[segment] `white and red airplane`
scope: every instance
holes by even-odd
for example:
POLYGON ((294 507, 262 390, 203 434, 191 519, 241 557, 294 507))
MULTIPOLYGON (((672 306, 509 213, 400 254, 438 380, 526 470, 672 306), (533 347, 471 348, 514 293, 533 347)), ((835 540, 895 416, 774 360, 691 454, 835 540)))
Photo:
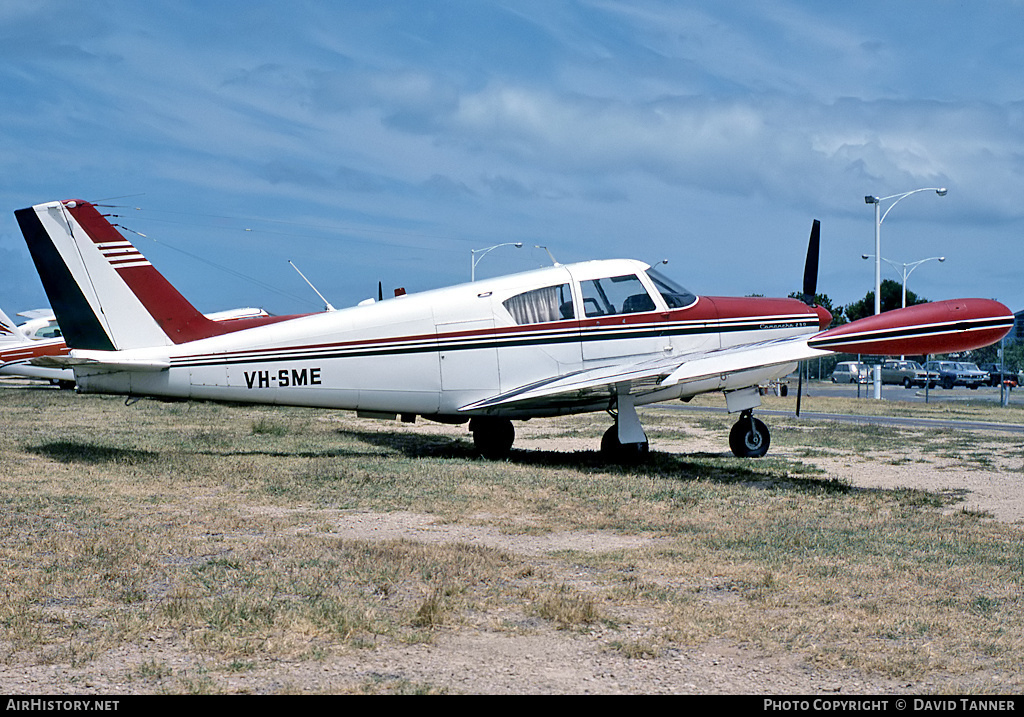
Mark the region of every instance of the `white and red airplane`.
POLYGON ((64 356, 69 352, 53 319, 53 313, 45 310, 36 310, 18 315, 29 316, 30 320, 18 326, 0 309, 0 375, 11 375, 45 379, 64 385, 74 385, 74 374, 71 368, 48 367, 32 365, 30 361, 46 356, 64 356))
MULTIPOLYGON (((25 323, 16 324, 0 309, 0 375, 7 375, 45 379, 60 386, 70 388, 75 387, 75 376, 72 368, 55 365, 39 365, 32 362, 45 357, 63 357, 70 353, 53 312, 49 310, 39 309, 17 314, 29 318, 25 323)), ((227 322, 260 316, 269 316, 264 310, 256 308, 242 308, 206 314, 211 320, 227 322)))
POLYGON ((246 319, 227 325, 204 318, 89 202, 70 200, 44 203, 15 212, 71 352, 48 363, 74 369, 79 392, 353 409, 358 415, 412 421, 417 416, 448 423, 467 423, 480 453, 493 459, 508 455, 514 440, 513 420, 605 410, 616 419, 601 441, 602 451, 617 460, 644 455, 649 445, 634 407, 721 390, 729 411, 741 414, 730 435, 730 446, 737 456, 763 456, 769 447, 768 429, 751 413, 760 403, 759 384, 788 375, 800 361, 835 351, 885 355, 945 353, 973 349, 997 341, 1012 328, 1014 315, 1000 303, 984 299, 949 300, 888 312, 827 330, 832 316, 823 308, 809 305, 816 285, 819 225, 815 220, 805 266, 804 302, 794 299, 697 297, 639 260, 604 260, 561 265, 314 314, 246 319))

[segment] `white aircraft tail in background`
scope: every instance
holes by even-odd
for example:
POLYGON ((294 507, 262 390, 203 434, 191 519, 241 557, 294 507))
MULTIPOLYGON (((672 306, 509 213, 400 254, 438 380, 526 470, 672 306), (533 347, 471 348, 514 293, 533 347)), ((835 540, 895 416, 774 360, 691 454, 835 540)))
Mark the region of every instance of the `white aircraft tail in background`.
POLYGON ((561 265, 314 314, 289 317, 260 317, 217 323, 203 316, 88 202, 71 200, 41 204, 15 212, 52 306, 72 350, 67 357, 50 359, 51 364, 73 368, 80 392, 173 397, 348 409, 367 416, 468 423, 478 450, 487 457, 507 456, 515 437, 512 420, 593 411, 609 411, 616 421, 602 439, 602 451, 614 459, 638 458, 649 450, 635 406, 721 390, 729 411, 741 414, 730 435, 730 447, 737 456, 764 456, 769 444, 768 428, 751 414, 760 403, 758 385, 791 373, 799 361, 836 351, 885 355, 943 353, 966 350, 997 342, 1013 326, 1013 315, 1003 304, 985 299, 948 300, 889 312, 828 330, 830 312, 812 305, 816 285, 819 224, 814 222, 805 265, 803 299, 696 296, 640 261, 619 259, 561 265))
MULTIPOLYGON (((18 326, 0 309, 0 375, 8 375, 44 379, 66 388, 75 387, 75 373, 66 363, 69 351, 53 312, 47 309, 38 309, 18 313, 29 320, 18 326)), ((256 308, 240 308, 207 314, 206 318, 232 327, 234 321, 269 316, 264 310, 256 308)))
POLYGON ((0 309, 0 375, 11 375, 45 379, 63 386, 73 386, 75 379, 73 371, 69 368, 36 366, 29 362, 45 357, 55 357, 66 356, 68 352, 65 342, 56 328, 48 331, 42 331, 50 328, 49 311, 26 312, 35 317, 24 325, 17 325, 0 309))

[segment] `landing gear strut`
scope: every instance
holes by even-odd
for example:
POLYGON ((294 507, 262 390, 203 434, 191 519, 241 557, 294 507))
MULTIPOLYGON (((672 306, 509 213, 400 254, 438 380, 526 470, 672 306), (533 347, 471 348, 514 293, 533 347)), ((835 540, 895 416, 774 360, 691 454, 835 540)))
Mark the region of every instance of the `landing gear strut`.
POLYGON ((618 391, 616 421, 603 435, 601 443, 601 454, 607 459, 615 462, 634 463, 646 457, 649 452, 649 444, 636 413, 633 398, 628 392, 628 386, 624 385, 618 391))
POLYGON ((753 417, 752 411, 746 410, 741 413, 740 417, 731 430, 729 439, 730 447, 734 455, 738 457, 762 457, 767 453, 770 442, 770 435, 767 426, 761 421, 753 417))
POLYGON ((469 428, 473 434, 474 444, 476 448, 483 457, 492 460, 501 460, 507 458, 510 453, 515 437, 515 432, 512 422, 507 418, 487 416, 471 418, 469 428))

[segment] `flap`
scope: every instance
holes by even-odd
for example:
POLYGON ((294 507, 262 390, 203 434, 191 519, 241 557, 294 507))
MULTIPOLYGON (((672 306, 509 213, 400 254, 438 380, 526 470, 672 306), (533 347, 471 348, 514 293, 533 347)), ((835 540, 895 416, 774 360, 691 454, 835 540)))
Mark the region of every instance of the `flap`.
POLYGON ((592 368, 526 385, 461 407, 460 412, 502 406, 506 407, 561 397, 582 402, 602 396, 614 397, 627 383, 630 395, 641 395, 654 392, 679 383, 751 369, 784 364, 831 354, 831 352, 808 347, 806 335, 712 351, 592 368))

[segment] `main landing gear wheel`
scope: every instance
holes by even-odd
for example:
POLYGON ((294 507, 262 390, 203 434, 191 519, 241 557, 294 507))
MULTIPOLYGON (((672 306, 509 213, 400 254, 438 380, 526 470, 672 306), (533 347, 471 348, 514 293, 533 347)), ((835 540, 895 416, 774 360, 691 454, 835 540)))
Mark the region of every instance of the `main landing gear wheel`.
POLYGON ((640 443, 621 443, 618 436, 618 424, 610 427, 604 434, 601 441, 601 454, 608 460, 621 463, 636 463, 646 458, 649 452, 649 443, 645 441, 640 443))
POLYGON ((499 460, 507 458, 510 453, 515 436, 515 432, 512 422, 505 417, 473 417, 469 424, 469 429, 473 434, 474 444, 478 452, 485 458, 492 460, 499 460))
POLYGON ((743 412, 731 431, 729 440, 730 448, 736 457, 762 457, 767 453, 770 442, 770 436, 767 426, 749 412, 743 412))

